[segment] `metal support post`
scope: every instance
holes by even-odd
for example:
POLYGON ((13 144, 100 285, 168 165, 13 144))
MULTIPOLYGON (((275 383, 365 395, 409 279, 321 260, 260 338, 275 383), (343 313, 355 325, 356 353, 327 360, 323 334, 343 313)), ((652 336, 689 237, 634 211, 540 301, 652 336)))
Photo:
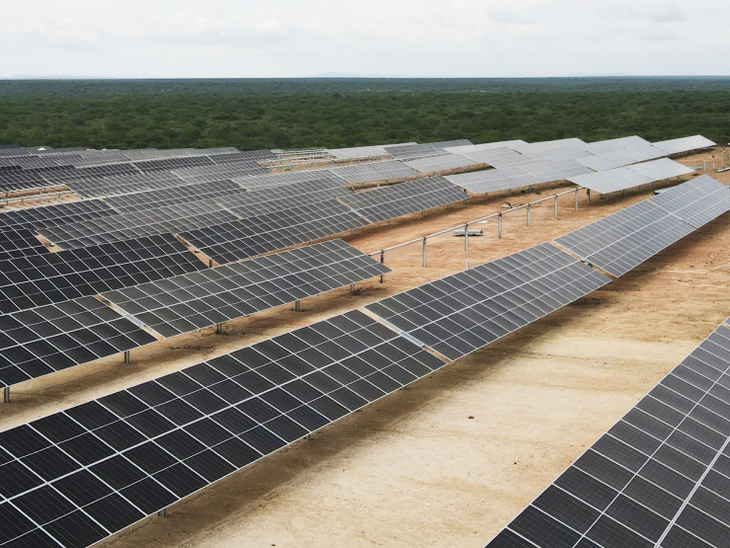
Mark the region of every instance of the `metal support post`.
POLYGON ((558 219, 558 195, 555 195, 554 200, 554 219, 558 219))
POLYGON ((351 235, 355 235, 355 229, 351 229, 351 235))
POLYGON ((423 239, 422 249, 423 259, 423 267, 427 267, 427 239, 425 236, 423 239))
POLYGON ((351 284, 350 285, 350 294, 353 295, 355 294, 355 284, 353 283, 351 284))
POLYGON ((10 403, 11 399, 11 390, 9 386, 5 387, 3 391, 4 395, 4 403, 10 403))
POLYGON ((300 302, 298 299, 296 302, 295 300, 295 311, 301 311, 301 307, 300 302))
POLYGON ((167 518, 168 517, 168 513, 167 508, 165 508, 158 512, 158 516, 163 518, 167 518))
POLYGON ((130 351, 125 351, 124 354, 124 363, 127 364, 131 363, 131 358, 130 351))
POLYGON ((424 217, 425 215, 425 210, 421 211, 421 216, 424 217))
POLYGON ((469 238, 469 224, 465 223, 464 245, 464 249, 465 253, 469 252, 468 244, 469 238))
POLYGON ((216 334, 222 334, 223 330, 223 324, 220 324, 220 323, 216 325, 216 334))
POLYGON ((503 217, 501 213, 498 216, 498 238, 501 239, 502 237, 502 223, 503 217))
POLYGON ((590 205, 591 203, 591 193, 590 189, 587 189, 587 204, 590 205))
POLYGON ((528 227, 532 226, 531 225, 531 204, 528 203, 527 206, 526 211, 527 209, 527 215, 526 222, 528 227))
MULTIPOLYGON (((385 251, 383 250, 381 250, 380 255, 380 263, 383 264, 384 264, 385 251)), ((380 283, 384 283, 384 275, 381 275, 380 278, 380 283)))
POLYGON ((575 192, 575 203, 574 207, 577 212, 579 208, 578 194, 579 190, 579 189, 576 189, 575 192))
POLYGON ((488 202, 488 193, 485 193, 484 197, 486 202, 487 200, 488 202))
POLYGON ((308 434, 303 438, 307 441, 311 441, 311 434, 308 434))

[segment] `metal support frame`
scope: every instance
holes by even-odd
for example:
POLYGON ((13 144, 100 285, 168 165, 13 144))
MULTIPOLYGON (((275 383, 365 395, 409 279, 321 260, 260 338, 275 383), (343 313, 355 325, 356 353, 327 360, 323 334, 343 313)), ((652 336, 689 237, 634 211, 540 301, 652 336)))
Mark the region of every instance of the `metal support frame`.
POLYGON ((527 209, 526 222, 527 226, 530 227, 531 225, 531 204, 527 204, 526 211, 527 209))
POLYGON ((465 226, 464 241, 464 250, 468 255, 469 249, 468 245, 469 237, 469 223, 465 223, 464 228, 465 226))
POLYGON ((130 351, 125 351, 124 354, 124 363, 127 364, 131 363, 131 355, 130 351))
POLYGON ((558 197, 557 194, 554 198, 554 219, 558 220, 558 197))
POLYGON ((167 518, 168 516, 168 510, 166 507, 158 512, 158 516, 163 518, 167 518))
POLYGON ((587 189, 587 202, 589 206, 591 203, 591 194, 590 189, 587 189))
POLYGON ((575 211, 578 211, 579 207, 579 204, 578 193, 580 189, 576 189, 575 191, 574 206, 575 211))
POLYGON ((500 213, 498 217, 498 238, 501 239, 502 237, 502 229, 503 217, 501 213, 500 213))
MULTIPOLYGON (((383 250, 381 250, 380 255, 380 263, 383 264, 384 264, 385 255, 385 251, 383 250)), ((385 274, 381 274, 380 279, 380 283, 384 283, 385 278, 385 274)))
POLYGON ((297 311, 301 311, 301 305, 300 300, 296 300, 298 301, 295 301, 295 306, 294 310, 297 311))
POLYGON ((350 285, 350 294, 353 295, 355 294, 355 285, 356 284, 352 283, 350 285))
POLYGON ((223 330, 223 325, 224 324, 220 323, 216 325, 216 334, 222 334, 223 330))
POLYGON ((427 267, 427 238, 423 236, 422 243, 423 241, 422 247, 423 263, 423 267, 427 267))
POLYGON ((5 386, 3 390, 3 399, 4 403, 10 403, 11 399, 11 390, 9 386, 5 386))

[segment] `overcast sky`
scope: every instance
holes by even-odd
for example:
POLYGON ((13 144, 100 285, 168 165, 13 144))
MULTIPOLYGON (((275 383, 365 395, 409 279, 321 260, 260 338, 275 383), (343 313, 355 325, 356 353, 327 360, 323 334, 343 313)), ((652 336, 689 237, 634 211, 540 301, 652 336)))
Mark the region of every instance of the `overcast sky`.
POLYGON ((730 7, 728 0, 700 0, 676 2, 672 0, 369 0, 365 2, 318 0, 126 0, 119 2, 75 0, 34 0, 27 2, 3 0, 0 12, 0 77, 19 75, 71 75, 108 77, 299 77, 334 72, 353 74, 419 77, 483 77, 609 75, 730 75, 730 42, 727 25, 730 7))

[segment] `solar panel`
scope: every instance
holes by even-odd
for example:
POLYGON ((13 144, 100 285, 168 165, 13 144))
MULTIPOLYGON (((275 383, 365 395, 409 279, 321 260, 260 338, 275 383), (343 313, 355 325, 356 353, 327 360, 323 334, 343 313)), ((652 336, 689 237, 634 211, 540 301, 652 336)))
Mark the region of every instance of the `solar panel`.
POLYGON ((389 161, 387 162, 364 163, 355 165, 332 168, 328 171, 344 180, 348 184, 371 183, 394 180, 402 180, 410 178, 417 178, 420 174, 415 170, 398 161, 389 161))
POLYGON ((671 155, 680 153, 693 151, 716 146, 716 143, 700 135, 697 135, 688 137, 666 140, 654 143, 653 145, 671 155))
POLYGON ((571 182, 599 193, 604 194, 635 188, 642 185, 690 174, 694 170, 666 158, 638 164, 592 173, 568 177, 571 182))
MULTIPOLYGON (((331 155, 336 158, 345 160, 370 158, 391 157, 384 149, 385 145, 373 146, 351 147, 335 149, 327 149, 327 152, 331 155)), ((412 142, 410 143, 400 143, 403 144, 417 144, 412 142)))
POLYGON ((369 311, 451 360, 459 359, 609 283, 610 279, 548 244, 542 244, 537 246, 396 295, 366 306, 369 311))
POLYGON ((121 316, 93 297, 83 297, 76 299, 0 316, 0 385, 8 386, 70 367, 129 350, 155 341, 156 339, 129 320, 121 316))
POLYGON ((460 201, 466 200, 469 196, 442 177, 433 177, 426 179, 408 182, 340 197, 340 201, 371 222, 378 222, 391 219, 460 201))
POLYGON ((658 160, 627 166, 628 169, 640 174, 645 175, 656 181, 668 179, 690 174, 694 172, 694 170, 670 159, 664 158, 658 160))
POLYGON ((585 174, 591 172, 591 170, 572 159, 566 159, 564 160, 556 160, 552 161, 546 160, 539 162, 532 162, 518 165, 520 169, 536 177, 542 183, 562 180, 566 180, 577 175, 585 174))
POLYGON ((617 168, 570 177, 569 181, 575 184, 601 194, 607 194, 637 187, 654 182, 653 178, 636 172, 624 167, 617 168))
POLYGON ((500 191, 522 188, 540 184, 541 182, 538 178, 518 168, 506 168, 502 169, 494 169, 476 172, 446 176, 445 178, 452 183, 474 194, 483 194, 500 191))
POLYGON ((355 311, 306 327, 70 409, 0 433, 0 514, 3 518, 0 544, 35 547, 56 544, 77 548, 89 546, 278 450, 446 365, 362 313, 355 311))
POLYGON ((183 275, 103 294, 102 298, 137 318, 139 322, 167 338, 211 326, 305 298, 388 273, 389 269, 340 240, 331 241, 195 273, 183 275))
POLYGON ((76 179, 67 181, 66 185, 75 192, 84 197, 101 197, 142 191, 177 187, 183 184, 181 178, 169 172, 153 172, 149 173, 139 173, 113 177, 76 179))
POLYGON ((172 187, 161 190, 153 190, 115 196, 105 198, 105 202, 121 213, 126 213, 148 209, 156 208, 163 204, 167 206, 192 202, 199 200, 211 200, 217 198, 224 200, 229 195, 241 194, 246 193, 239 185, 231 181, 220 181, 211 183, 203 183, 172 187))
POLYGON ((369 224, 361 217, 335 200, 310 204, 305 204, 293 209, 277 211, 217 225, 212 225, 179 234, 182 239, 219 264, 223 264, 339 234, 369 224))
POLYGON ((404 160, 437 155, 443 153, 443 150, 435 147, 429 143, 425 143, 421 144, 394 145, 384 147, 384 150, 394 158, 404 160))
POLYGON ((257 189, 250 192, 227 196, 220 200, 220 204, 233 213, 241 217, 249 217, 279 211, 296 208, 302 205, 319 203, 351 195, 352 191, 344 188, 341 181, 330 179, 317 179, 298 183, 257 189))
POLYGON ((673 215, 698 228, 711 221, 730 210, 730 189, 710 176, 704 175, 667 190, 659 195, 652 197, 649 201, 672 213, 673 215))
POLYGON ((480 163, 464 156, 453 154, 443 154, 438 156, 429 157, 403 162, 408 166, 424 174, 432 174, 451 171, 457 169, 469 168, 479 165, 480 163))
POLYGON ((695 230, 693 226, 648 202, 641 202, 577 230, 569 233, 554 241, 586 261, 617 277, 621 276, 695 230))
POLYGON ((587 157, 575 159, 577 162, 595 171, 604 171, 626 166, 634 162, 634 160, 623 153, 624 151, 607 151, 587 157))
POLYGON ((488 548, 524 547, 533 548, 568 546, 612 548, 661 546, 665 548, 706 547, 726 547, 730 541, 730 503, 727 498, 730 468, 728 449, 730 442, 730 391, 726 388, 730 380, 730 329, 721 325, 615 425, 594 444, 514 520, 488 544, 488 548))
POLYGON ((516 150, 516 147, 528 144, 522 140, 509 140, 507 141, 503 141, 486 143, 471 145, 466 145, 450 147, 444 147, 445 152, 460 154, 468 156, 472 153, 493 148, 507 147, 516 150))
POLYGON ((462 154, 476 162, 485 163, 493 167, 500 168, 512 166, 532 160, 538 161, 540 158, 534 155, 525 155, 507 147, 499 147, 467 152, 462 154))
POLYGON ((0 314, 8 313, 89 295, 200 270, 206 266, 172 235, 159 235, 148 238, 119 242, 88 248, 0 261, 0 314))
POLYGON ((232 213, 224 210, 217 204, 206 201, 197 201, 156 208, 97 218, 88 221, 43 228, 38 231, 48 240, 64 249, 82 248, 84 247, 167 233, 175 233, 214 225, 237 219, 232 213))
POLYGON ((341 178, 337 177, 329 171, 325 170, 316 170, 312 171, 301 171, 271 174, 252 177, 234 178, 233 180, 244 188, 251 190, 255 190, 265 188, 270 188, 297 183, 313 181, 332 181, 342 185, 343 183, 341 178))

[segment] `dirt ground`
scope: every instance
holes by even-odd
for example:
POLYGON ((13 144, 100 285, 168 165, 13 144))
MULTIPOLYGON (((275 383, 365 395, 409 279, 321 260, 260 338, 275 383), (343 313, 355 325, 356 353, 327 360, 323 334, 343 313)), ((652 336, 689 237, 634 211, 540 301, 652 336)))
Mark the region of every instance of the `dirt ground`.
MULTIPOLYGON (((107 548, 343 547, 390 546, 481 547, 730 314, 730 228, 727 215, 702 228, 603 289, 315 434, 310 441, 300 441, 171 508, 168 519, 153 517, 101 544, 107 548)), ((532 227, 526 227, 524 211, 504 216, 504 237, 497 240, 494 220, 482 225, 484 236, 470 238, 468 255, 464 253, 464 239, 447 235, 428 241, 428 268, 421 267, 421 243, 387 253, 384 262, 394 270, 381 285, 377 280, 358 285, 354 296, 346 288, 304 301, 302 313, 284 307, 227 324, 221 336, 210 329, 132 352, 133 363, 124 365, 117 356, 13 387, 13 403, 0 406, 0 431, 374 301, 397 292, 474 265, 486 262, 549 240, 648 197, 649 189, 587 203, 581 192, 579 210, 574 212, 572 195, 559 199, 559 219, 554 221, 551 201, 532 209, 532 227)), ((516 205, 553 193, 553 188, 535 193, 522 193, 417 216, 386 226, 363 229, 344 239, 365 252, 374 251, 498 211, 503 200, 516 205)), ((729 185, 730 172, 714 176, 729 185)))

